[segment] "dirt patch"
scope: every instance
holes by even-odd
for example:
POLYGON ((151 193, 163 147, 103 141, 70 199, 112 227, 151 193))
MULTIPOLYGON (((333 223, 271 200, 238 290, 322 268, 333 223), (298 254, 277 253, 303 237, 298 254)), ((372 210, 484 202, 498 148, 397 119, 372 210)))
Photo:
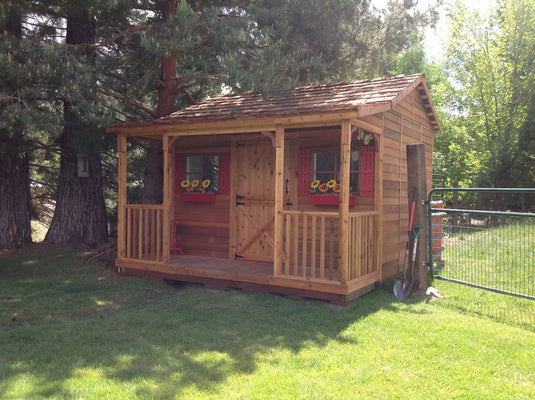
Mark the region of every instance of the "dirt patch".
POLYGON ((5 249, 0 250, 0 257, 6 257, 19 255, 36 256, 47 254, 54 252, 58 252, 67 249, 67 247, 43 242, 39 242, 25 245, 20 247, 5 249))

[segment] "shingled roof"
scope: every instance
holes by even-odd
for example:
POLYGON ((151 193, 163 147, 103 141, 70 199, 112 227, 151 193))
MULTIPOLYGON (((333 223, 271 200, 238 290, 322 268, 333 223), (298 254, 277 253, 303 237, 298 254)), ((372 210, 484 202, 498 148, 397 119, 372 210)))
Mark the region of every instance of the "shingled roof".
MULTIPOLYGON (((425 74, 402 75, 388 78, 373 79, 354 82, 346 82, 296 88, 285 96, 265 100, 261 94, 255 93, 219 95, 200 103, 175 112, 167 116, 151 121, 151 124, 169 124, 208 121, 234 120, 244 118, 273 117, 281 117, 297 115, 356 111, 362 116, 391 110, 395 104, 414 89, 418 89, 419 94, 424 102, 429 120, 436 130, 440 130, 440 126, 427 89, 424 80, 425 74)), ((121 126, 139 124, 135 122, 117 125, 121 126)))

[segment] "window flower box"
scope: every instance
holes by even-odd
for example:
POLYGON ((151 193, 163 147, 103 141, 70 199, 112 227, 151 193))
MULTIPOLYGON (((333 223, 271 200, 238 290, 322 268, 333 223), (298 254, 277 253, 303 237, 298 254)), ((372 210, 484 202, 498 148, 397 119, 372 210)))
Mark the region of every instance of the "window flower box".
MULTIPOLYGON (((310 195, 310 203, 316 205, 339 205, 340 202, 339 195, 335 194, 318 194, 314 195, 310 195)), ((349 206, 354 206, 356 197, 350 194, 349 199, 349 206)))
POLYGON ((214 193, 202 193, 194 192, 196 193, 182 192, 184 193, 180 193, 180 200, 186 202, 197 202, 212 203, 216 202, 216 194, 214 193))

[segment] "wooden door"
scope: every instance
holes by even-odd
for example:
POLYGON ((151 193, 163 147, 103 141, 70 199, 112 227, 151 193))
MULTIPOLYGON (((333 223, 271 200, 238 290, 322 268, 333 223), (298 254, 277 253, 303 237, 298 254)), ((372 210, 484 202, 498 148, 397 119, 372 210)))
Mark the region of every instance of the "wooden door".
POLYGON ((273 250, 274 242, 273 238, 274 212, 275 152, 270 142, 239 144, 237 148, 237 175, 235 217, 236 215, 236 258, 261 261, 273 261, 273 250))

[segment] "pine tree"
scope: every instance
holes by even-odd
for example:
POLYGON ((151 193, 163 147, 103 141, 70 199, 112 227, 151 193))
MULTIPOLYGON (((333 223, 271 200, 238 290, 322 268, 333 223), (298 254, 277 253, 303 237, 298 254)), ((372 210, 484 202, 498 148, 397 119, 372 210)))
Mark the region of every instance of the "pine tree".
POLYGON ((6 50, 0 60, 0 73, 1 87, 0 112, 2 120, 0 127, 0 188, 0 249, 31 243, 31 227, 30 222, 31 202, 29 176, 29 150, 23 122, 17 116, 17 109, 24 106, 20 104, 19 89, 28 84, 27 76, 21 76, 19 71, 15 72, 9 67, 10 63, 21 65, 23 62, 21 54, 22 47, 22 23, 20 7, 14 4, 1 6, 0 11, 2 35, 2 43, 6 50))
MULTIPOLYGON (((61 154, 61 163, 54 216, 44 241, 52 243, 65 244, 80 244, 94 246, 107 240, 107 223, 103 192, 101 160, 100 155, 101 149, 98 142, 99 128, 87 118, 81 110, 76 108, 76 102, 81 100, 66 98, 64 102, 63 110, 64 120, 63 132, 60 138, 61 154)), ((86 45, 94 42, 96 35, 96 20, 90 14, 83 2, 71 2, 66 15, 67 26, 66 39, 66 45, 86 45)), ((90 47, 81 46, 75 56, 85 61, 85 68, 94 64, 91 60, 94 56, 90 47)), ((92 87, 97 82, 93 81, 87 85, 92 87)), ((83 87, 78 89, 83 92, 83 87)))

